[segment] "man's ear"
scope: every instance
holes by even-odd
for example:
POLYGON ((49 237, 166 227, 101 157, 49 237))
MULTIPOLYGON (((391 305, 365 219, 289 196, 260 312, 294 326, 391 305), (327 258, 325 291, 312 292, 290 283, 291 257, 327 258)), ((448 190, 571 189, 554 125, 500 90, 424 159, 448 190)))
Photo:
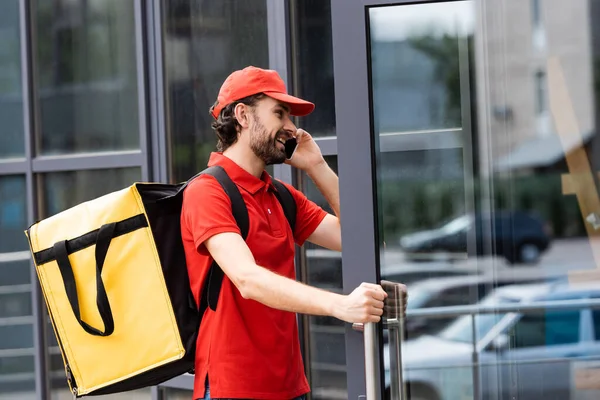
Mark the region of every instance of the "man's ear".
POLYGON ((234 108, 234 112, 235 118, 239 124, 243 129, 245 129, 249 128, 249 123, 250 113, 249 106, 246 105, 242 103, 238 103, 234 108))

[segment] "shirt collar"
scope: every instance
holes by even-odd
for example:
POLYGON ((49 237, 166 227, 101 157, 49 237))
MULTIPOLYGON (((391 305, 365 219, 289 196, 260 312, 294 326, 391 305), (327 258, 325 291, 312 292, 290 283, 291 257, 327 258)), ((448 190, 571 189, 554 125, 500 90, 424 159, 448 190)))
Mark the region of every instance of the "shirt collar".
POLYGON ((212 152, 208 164, 208 168, 217 165, 223 167, 228 175, 234 182, 245 190, 254 195, 260 190, 264 188, 268 189, 275 190, 270 175, 264 170, 260 179, 254 176, 245 170, 229 158, 218 152, 212 152))

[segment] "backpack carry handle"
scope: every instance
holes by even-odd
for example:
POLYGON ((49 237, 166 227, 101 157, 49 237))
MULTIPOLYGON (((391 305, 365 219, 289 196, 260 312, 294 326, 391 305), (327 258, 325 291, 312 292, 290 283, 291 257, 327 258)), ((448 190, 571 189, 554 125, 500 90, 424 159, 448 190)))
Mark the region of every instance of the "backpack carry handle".
POLYGON ((75 317, 81 326, 86 332, 96 336, 108 336, 112 334, 114 330, 114 321, 107 295, 102 279, 101 274, 104 263, 110 244, 115 232, 116 223, 110 223, 101 226, 98 232, 95 249, 96 269, 96 283, 97 291, 96 302, 98 310, 104 324, 104 331, 94 328, 81 319, 80 309, 78 299, 76 282, 73 273, 73 269, 68 257, 67 240, 60 241, 54 244, 53 249, 62 277, 67 296, 75 317))

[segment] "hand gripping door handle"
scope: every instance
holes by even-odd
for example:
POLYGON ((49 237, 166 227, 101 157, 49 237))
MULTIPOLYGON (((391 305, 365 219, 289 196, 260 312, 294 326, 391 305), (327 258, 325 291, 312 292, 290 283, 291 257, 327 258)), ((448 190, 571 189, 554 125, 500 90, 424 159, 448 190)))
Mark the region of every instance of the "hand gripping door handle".
POLYGON ((55 243, 53 247, 68 299, 74 314, 81 327, 88 333, 97 336, 108 336, 112 334, 114 330, 114 322, 112 313, 105 288, 103 283, 101 274, 104 262, 112 239, 114 234, 116 223, 104 224, 99 230, 95 250, 96 272, 96 285, 97 291, 96 302, 98 310, 104 325, 104 332, 98 329, 93 327, 81 319, 81 315, 78 301, 77 288, 72 266, 69 260, 66 240, 55 243))
MULTIPOLYGON (((401 341, 401 335, 404 330, 404 298, 399 286, 395 285, 392 289, 385 301, 387 307, 383 319, 383 323, 389 331, 389 339, 390 363, 389 367, 390 371, 390 396, 391 400, 402 400, 407 398, 405 393, 402 372, 401 341)), ((364 332, 365 366, 365 373, 366 393, 365 400, 380 399, 381 395, 380 383, 376 378, 377 367, 376 362, 378 349, 376 337, 378 333, 376 323, 353 323, 353 330, 364 332)))

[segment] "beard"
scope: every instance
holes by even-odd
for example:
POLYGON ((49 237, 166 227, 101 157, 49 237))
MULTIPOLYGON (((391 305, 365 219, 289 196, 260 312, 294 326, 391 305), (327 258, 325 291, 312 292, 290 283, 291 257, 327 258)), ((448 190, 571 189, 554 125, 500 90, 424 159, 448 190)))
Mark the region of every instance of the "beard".
POLYGON ((261 122, 257 115, 254 115, 254 124, 251 131, 250 142, 250 146, 256 156, 260 159, 267 165, 281 164, 285 162, 286 158, 285 150, 279 149, 277 139, 281 136, 285 136, 285 132, 282 130, 277 133, 274 138, 271 138, 265 127, 261 122))

